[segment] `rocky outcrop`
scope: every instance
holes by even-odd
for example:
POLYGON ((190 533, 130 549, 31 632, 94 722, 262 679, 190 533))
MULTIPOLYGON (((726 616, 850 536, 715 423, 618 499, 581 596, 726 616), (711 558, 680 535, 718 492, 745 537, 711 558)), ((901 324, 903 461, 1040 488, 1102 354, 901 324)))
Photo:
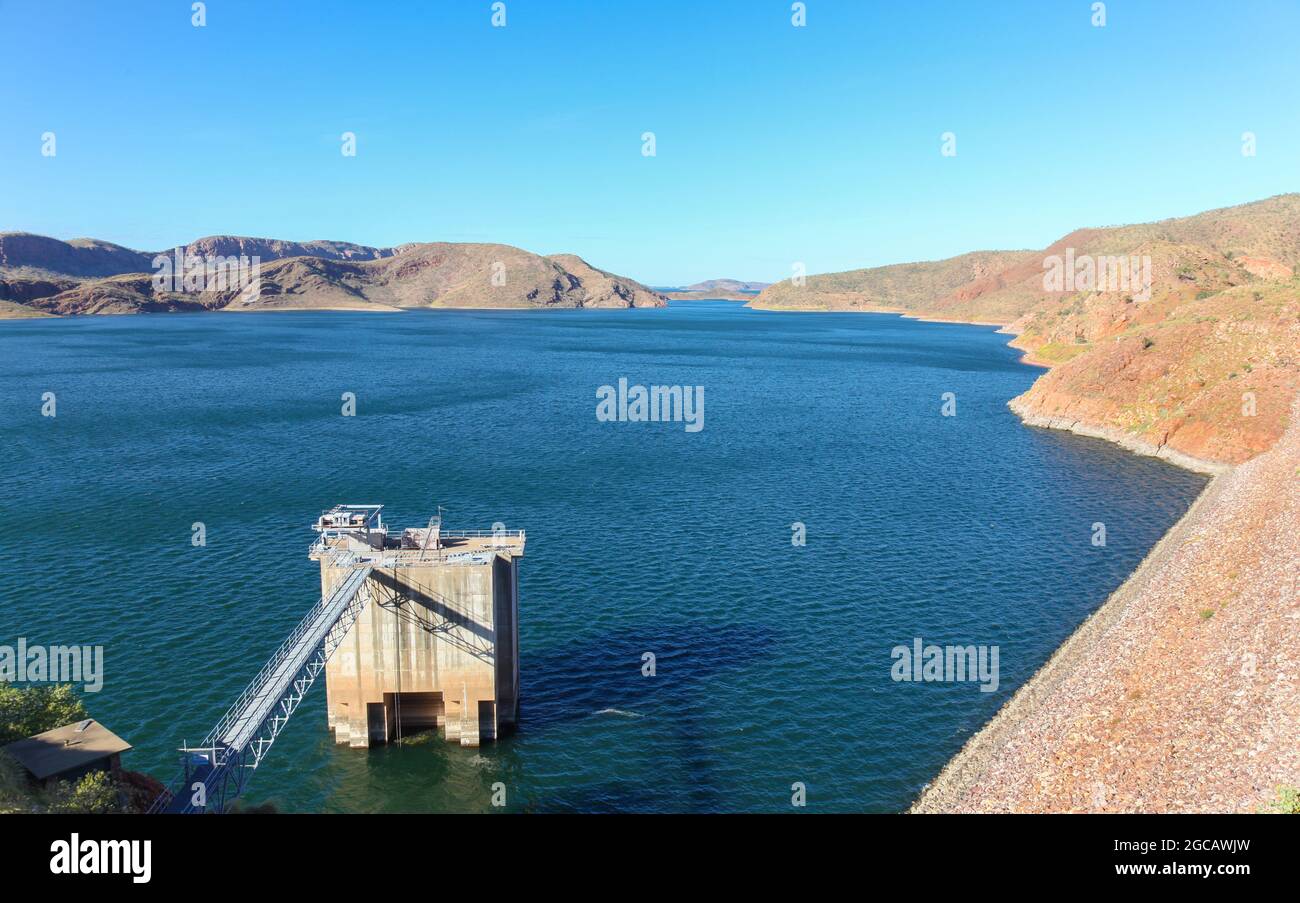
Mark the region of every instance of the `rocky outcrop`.
MULTIPOLYGON (((324 241, 295 242, 270 239, 233 236, 209 236, 192 242, 184 247, 185 253, 209 256, 257 256, 264 262, 293 257, 309 257, 334 260, 372 260, 395 256, 399 252, 392 248, 377 248, 344 242, 324 241)), ((159 253, 173 253, 173 248, 159 253)))
POLYGON ((18 304, 26 304, 39 299, 52 296, 76 287, 80 284, 78 280, 63 278, 42 279, 14 276, 7 278, 0 278, 0 300, 9 301, 18 304))
POLYGON ((666 304, 663 296, 641 284, 593 267, 580 257, 568 253, 545 258, 579 281, 576 287, 581 296, 581 302, 573 306, 588 307, 657 307, 666 304))
POLYGON ((1272 447, 1286 429, 1290 416, 1290 400, 1300 388, 1300 279, 1283 283, 1235 288, 1168 308, 1162 318, 1137 322, 1089 343, 1086 352, 1057 364, 1010 406, 1029 423, 1101 435, 1134 450, 1159 455, 1186 466, 1241 463, 1272 447))

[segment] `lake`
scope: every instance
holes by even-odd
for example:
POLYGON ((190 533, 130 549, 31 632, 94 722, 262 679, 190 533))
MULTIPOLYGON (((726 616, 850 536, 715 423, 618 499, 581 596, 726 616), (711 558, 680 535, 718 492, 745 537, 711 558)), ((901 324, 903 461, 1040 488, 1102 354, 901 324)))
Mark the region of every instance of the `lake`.
POLYGON ((324 687, 318 684, 283 733, 243 799, 292 811, 488 811, 497 781, 514 811, 791 811, 792 785, 804 785, 808 811, 901 811, 949 758, 1128 575, 1201 490, 1206 478, 1089 438, 1025 427, 1004 405, 1038 377, 992 328, 922 323, 889 315, 766 313, 729 302, 681 302, 664 309, 592 311, 458 311, 187 314, 0 322, 0 507, 0 643, 103 645, 104 689, 86 697, 91 714, 134 745, 123 765, 171 780, 182 740, 198 741, 319 595, 319 569, 306 557, 316 516, 334 503, 382 503, 391 526, 423 526, 439 504, 449 529, 525 528, 529 546, 520 566, 520 731, 499 743, 466 750, 427 734, 368 751, 335 746, 324 719, 324 687), (703 387, 702 425, 598 419, 598 391, 623 379, 632 385, 703 387), (894 651, 924 644, 997 647, 998 682, 896 680, 894 651), (342 416, 344 392, 355 394, 355 416, 342 416), (194 523, 205 527, 206 547, 191 544, 194 523), (44 393, 53 393, 55 417, 42 416, 44 393), (644 654, 654 654, 654 676, 643 676, 644 654))

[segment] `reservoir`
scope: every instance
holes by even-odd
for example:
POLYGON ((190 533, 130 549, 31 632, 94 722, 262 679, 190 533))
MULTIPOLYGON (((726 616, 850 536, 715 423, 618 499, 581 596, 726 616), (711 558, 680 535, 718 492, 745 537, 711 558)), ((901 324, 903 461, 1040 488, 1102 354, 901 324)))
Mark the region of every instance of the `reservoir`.
POLYGON ((898 811, 1140 562, 1200 491, 1206 478, 1083 436, 1026 428, 1005 406, 1038 377, 992 328, 924 323, 878 314, 756 312, 733 302, 679 302, 665 309, 578 311, 415 311, 397 314, 329 312, 150 315, 0 322, 0 643, 103 646, 103 689, 85 697, 89 712, 134 746, 122 765, 171 779, 182 739, 200 739, 320 594, 319 568, 307 557, 312 521, 336 502, 379 503, 394 523, 415 523, 441 505, 447 526, 527 530, 528 552, 519 569, 519 725, 510 737, 465 749, 424 733, 366 750, 337 746, 327 728, 323 688, 308 697, 258 771, 244 802, 293 811, 493 812, 494 785, 504 785, 508 811, 783 812, 802 783, 809 811, 898 811), (601 387, 679 387, 701 406, 689 421, 598 417, 601 387), (898 670, 896 648, 983 649, 997 679, 926 679, 918 662, 898 670))

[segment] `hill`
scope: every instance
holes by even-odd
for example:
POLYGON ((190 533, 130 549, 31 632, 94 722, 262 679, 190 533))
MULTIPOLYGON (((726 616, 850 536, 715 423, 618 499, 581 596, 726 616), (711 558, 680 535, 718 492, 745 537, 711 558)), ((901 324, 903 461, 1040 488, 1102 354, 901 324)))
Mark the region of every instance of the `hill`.
POLYGON ((727 300, 750 301, 761 291, 771 284, 763 282, 749 282, 732 279, 710 279, 684 287, 663 289, 662 293, 670 300, 688 301, 699 300, 727 300))
POLYGON ((710 279, 687 286, 682 290, 690 292, 701 292, 722 291, 742 293, 757 293, 770 286, 772 283, 743 281, 732 279, 710 279))
POLYGON ((332 241, 297 242, 232 236, 210 236, 155 255, 93 240, 64 241, 25 233, 0 233, 0 317, 213 310, 362 309, 385 310, 426 307, 507 308, 663 306, 665 299, 639 283, 595 268, 575 255, 540 256, 508 245, 469 243, 413 243, 394 248, 377 248, 332 241), (161 255, 179 276, 187 263, 207 262, 206 277, 193 283, 156 284, 154 260, 161 255), (256 292, 249 291, 232 268, 229 279, 214 278, 222 271, 211 263, 217 259, 242 259, 260 258, 256 292))
POLYGON ((935 262, 905 264, 808 277, 802 287, 783 281, 764 291, 750 306, 763 309, 890 311, 924 318, 998 324, 1017 337, 1011 342, 1032 362, 1054 368, 1011 405, 1027 422, 1104 436, 1138 451, 1174 458, 1183 464, 1205 468, 1242 462, 1271 446, 1283 432, 1300 381, 1300 195, 1290 194, 1155 223, 1075 230, 1039 252, 978 252, 935 262))

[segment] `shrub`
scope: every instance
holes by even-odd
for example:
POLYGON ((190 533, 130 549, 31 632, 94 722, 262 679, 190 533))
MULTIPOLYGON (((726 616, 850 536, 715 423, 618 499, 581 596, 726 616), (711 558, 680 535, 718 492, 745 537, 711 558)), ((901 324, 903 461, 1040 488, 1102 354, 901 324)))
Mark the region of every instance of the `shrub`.
POLYGON ((1277 787, 1277 799, 1267 806, 1265 811, 1281 814, 1300 814, 1300 788, 1290 787, 1277 787))
POLYGON ((0 681, 0 746, 89 717, 82 702, 71 685, 39 685, 20 688, 0 681))
POLYGON ((118 789, 110 774, 102 771, 87 774, 75 783, 60 780, 41 794, 44 811, 59 814, 85 813, 96 814, 114 813, 120 810, 118 789))

